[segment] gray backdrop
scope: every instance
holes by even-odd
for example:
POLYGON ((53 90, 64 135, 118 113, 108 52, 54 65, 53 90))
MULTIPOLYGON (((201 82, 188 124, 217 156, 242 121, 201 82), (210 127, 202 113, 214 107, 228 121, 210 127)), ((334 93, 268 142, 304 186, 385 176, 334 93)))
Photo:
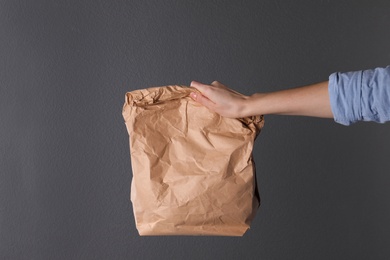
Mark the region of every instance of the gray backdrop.
POLYGON ((366 69, 390 64, 390 1, 274 1, 55 1, 1 0, 0 5, 0 259, 390 259, 390 128, 390 124, 359 123, 349 127, 341 126, 329 119, 277 116, 267 116, 265 128, 257 140, 254 153, 262 204, 250 230, 242 238, 226 237, 139 237, 136 230, 129 197, 132 172, 129 155, 128 135, 121 115, 125 92, 141 88, 171 84, 188 85, 192 79, 207 83, 217 80, 245 94, 278 90, 326 80, 332 72, 366 69))

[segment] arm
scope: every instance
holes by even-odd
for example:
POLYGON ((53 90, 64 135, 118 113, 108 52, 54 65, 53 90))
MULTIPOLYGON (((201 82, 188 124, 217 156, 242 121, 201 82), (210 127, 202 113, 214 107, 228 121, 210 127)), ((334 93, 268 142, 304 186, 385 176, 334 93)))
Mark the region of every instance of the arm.
POLYGON ((194 100, 206 106, 211 110, 216 112, 223 116, 234 118, 256 115, 265 114, 296 115, 319 117, 328 118, 333 118, 333 116, 330 105, 328 90, 328 81, 302 87, 267 93, 259 93, 249 96, 243 95, 230 89, 216 81, 208 85, 203 84, 193 81, 190 85, 199 90, 201 94, 195 92, 190 95, 194 100))
POLYGON ((211 85, 202 84, 194 81, 190 84, 201 92, 199 93, 192 93, 191 96, 194 100, 202 104, 223 116, 235 118, 263 114, 272 114, 295 115, 310 116, 328 118, 333 118, 337 122, 344 125, 349 125, 358 121, 372 121, 380 123, 390 121, 390 66, 389 67, 340 73, 340 72, 331 74, 328 81, 303 87, 268 93, 260 93, 249 96, 243 95, 228 88, 215 80, 211 85))

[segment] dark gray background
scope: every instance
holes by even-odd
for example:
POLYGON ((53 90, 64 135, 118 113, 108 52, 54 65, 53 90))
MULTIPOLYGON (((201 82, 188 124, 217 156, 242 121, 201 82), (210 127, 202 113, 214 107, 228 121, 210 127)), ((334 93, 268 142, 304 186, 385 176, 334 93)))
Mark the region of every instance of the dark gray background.
POLYGON ((169 84, 189 84, 192 79, 207 83, 217 80, 245 94, 278 90, 326 80, 332 72, 364 69, 388 65, 390 57, 390 1, 172 1, 28 1, 2 0, 0 4, 0 259, 390 259, 390 124, 359 123, 346 128, 329 119, 277 116, 267 116, 265 128, 257 140, 254 155, 257 166, 262 205, 250 229, 243 238, 225 237, 138 237, 129 198, 131 174, 128 137, 121 113, 125 92, 136 89, 169 84))

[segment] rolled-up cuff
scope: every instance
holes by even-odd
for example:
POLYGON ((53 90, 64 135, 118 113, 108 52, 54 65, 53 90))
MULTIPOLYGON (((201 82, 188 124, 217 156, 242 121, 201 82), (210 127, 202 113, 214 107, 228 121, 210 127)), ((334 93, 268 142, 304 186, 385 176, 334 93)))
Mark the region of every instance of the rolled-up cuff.
POLYGON ((362 75, 362 71, 357 71, 353 72, 342 73, 338 72, 334 73, 329 76, 329 83, 328 88, 330 100, 331 109, 334 117, 335 122, 342 124, 347 126, 358 121, 362 119, 361 112, 361 95, 362 75))
POLYGON ((373 121, 378 123, 382 123, 386 122, 390 120, 390 65, 385 68, 379 68, 368 70, 363 71, 362 75, 361 94, 362 92, 361 105, 361 113, 363 121, 373 121))

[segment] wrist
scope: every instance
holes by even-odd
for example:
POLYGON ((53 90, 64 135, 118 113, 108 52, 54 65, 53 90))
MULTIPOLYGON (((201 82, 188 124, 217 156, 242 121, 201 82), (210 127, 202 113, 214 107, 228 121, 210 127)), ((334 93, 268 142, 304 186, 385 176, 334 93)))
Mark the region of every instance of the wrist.
POLYGON ((248 96, 245 96, 245 100, 244 98, 242 102, 242 106, 241 113, 242 117, 253 116, 265 114, 261 106, 262 102, 261 101, 265 94, 257 93, 252 95, 248 96))

